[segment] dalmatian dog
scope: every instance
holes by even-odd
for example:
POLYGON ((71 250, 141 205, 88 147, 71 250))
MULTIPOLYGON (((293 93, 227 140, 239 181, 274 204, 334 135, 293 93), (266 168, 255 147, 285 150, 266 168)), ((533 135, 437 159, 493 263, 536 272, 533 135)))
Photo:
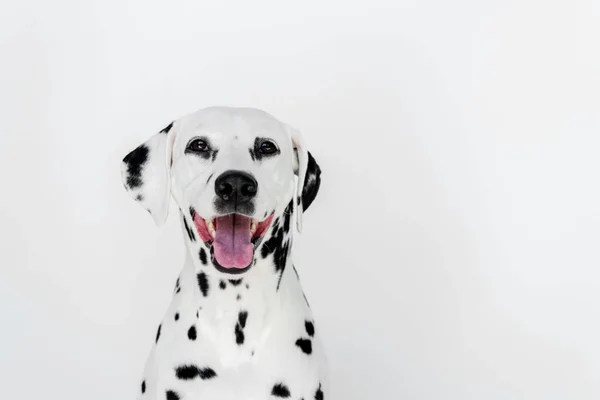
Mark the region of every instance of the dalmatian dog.
POLYGON ((184 266, 176 282, 172 301, 153 338, 154 342, 139 387, 139 400, 265 400, 270 399, 323 400, 328 391, 327 362, 315 322, 290 256, 294 229, 301 231, 303 212, 309 208, 319 189, 321 171, 298 131, 260 110, 249 108, 210 107, 177 119, 127 155, 122 161, 122 179, 127 192, 149 212, 159 226, 166 221, 171 197, 179 209, 186 250, 184 266))

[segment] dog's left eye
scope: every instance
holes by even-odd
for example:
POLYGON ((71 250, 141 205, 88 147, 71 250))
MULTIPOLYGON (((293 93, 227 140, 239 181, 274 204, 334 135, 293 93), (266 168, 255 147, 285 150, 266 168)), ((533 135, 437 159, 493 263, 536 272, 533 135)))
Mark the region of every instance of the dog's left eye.
POLYGON ((277 147, 276 146, 273 142, 269 141, 265 141, 263 142, 262 142, 259 148, 261 153, 266 155, 275 153, 277 151, 277 147))
POLYGON ((204 140, 200 139, 194 139, 188 144, 187 149, 194 152, 205 152, 209 150, 208 144, 204 140))

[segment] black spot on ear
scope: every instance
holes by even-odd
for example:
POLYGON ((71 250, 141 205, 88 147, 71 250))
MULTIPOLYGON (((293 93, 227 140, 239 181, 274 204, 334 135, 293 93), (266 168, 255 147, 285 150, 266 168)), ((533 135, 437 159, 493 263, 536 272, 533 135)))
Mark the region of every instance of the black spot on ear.
POLYGON ((311 337, 313 337, 315 332, 314 328, 314 324, 310 321, 305 321, 305 327, 307 334, 311 337))
POLYGON ((161 333, 161 324, 159 324, 156 335, 155 343, 157 343, 160 337, 161 333))
POLYGON ((179 320, 179 313, 175 313, 174 320, 177 321, 179 320))
POLYGON ((172 390, 167 390, 166 393, 166 400, 180 400, 180 396, 175 392, 172 390))
POLYGON ((192 325, 189 329, 187 333, 189 340, 193 340, 192 341, 196 340, 197 336, 197 333, 195 325, 192 325))
POLYGON ((304 353, 310 355, 312 352, 312 343, 310 339, 300 338, 295 343, 304 353))
POLYGON ((245 328, 248 315, 248 311, 240 311, 238 315, 238 320, 235 326, 234 332, 236 338, 236 342, 238 345, 242 345, 244 343, 245 337, 243 330, 245 328))
POLYGON ((145 144, 142 144, 128 154, 124 157, 123 162, 127 164, 127 171, 128 175, 126 181, 127 184, 130 189, 134 189, 140 187, 142 184, 141 175, 144 164, 148 161, 149 149, 145 144))
POLYGON ((139 201, 143 201, 144 198, 143 195, 139 194, 136 196, 136 200, 139 201))
POLYGON ((201 248, 199 252, 199 257, 202 264, 205 265, 207 264, 207 256, 204 248, 201 248))
POLYGON ((319 386, 315 393, 315 400, 324 400, 324 394, 321 388, 322 387, 320 383, 319 386))
POLYGON ((321 170, 310 152, 308 152, 308 162, 306 176, 305 175, 304 185, 302 193, 302 202, 303 210, 306 211, 309 207, 315 198, 317 194, 320 187, 321 181, 321 170))
POLYGON ((242 279, 230 279, 229 281, 233 286, 237 286, 241 284, 242 283, 242 279))
POLYGON ((273 396, 283 398, 289 398, 291 394, 290 393, 289 389, 282 383, 278 383, 273 386, 273 388, 271 394, 273 396))
POLYGON ((208 279, 205 273, 201 272, 197 274, 197 281, 200 289, 204 297, 208 297, 209 288, 209 284, 208 279))
POLYGON ((144 394, 146 390, 146 386, 145 381, 146 380, 142 381, 141 388, 141 393, 144 394))
POLYGON ((187 220, 184 216, 183 218, 184 226, 190 240, 190 241, 194 242, 197 240, 193 231, 190 227, 187 222, 187 220))

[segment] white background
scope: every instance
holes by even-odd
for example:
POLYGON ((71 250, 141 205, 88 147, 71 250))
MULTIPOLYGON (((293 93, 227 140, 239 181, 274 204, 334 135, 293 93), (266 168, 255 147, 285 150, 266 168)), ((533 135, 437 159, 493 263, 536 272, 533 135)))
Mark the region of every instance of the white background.
POLYGON ((0 123, 0 385, 3 399, 133 399, 138 391, 142 368, 184 257, 178 218, 171 218, 163 230, 123 191, 118 164, 125 154, 176 117, 209 105, 244 105, 264 109, 301 130, 324 172, 321 192, 305 218, 305 233, 296 243, 294 257, 328 351, 334 387, 327 399, 600 399, 600 50, 600 3, 591 1, 373 1, 351 2, 163 1, 3 1, 0 19, 0 123))

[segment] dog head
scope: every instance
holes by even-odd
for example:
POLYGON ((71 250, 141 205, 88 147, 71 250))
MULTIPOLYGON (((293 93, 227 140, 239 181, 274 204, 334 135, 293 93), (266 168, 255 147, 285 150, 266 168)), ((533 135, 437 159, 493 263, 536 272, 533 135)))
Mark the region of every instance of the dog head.
POLYGON ((320 186, 320 168, 307 149, 300 133, 266 113, 257 109, 241 108, 211 107, 180 118, 172 123, 128 154, 122 161, 122 175, 124 186, 133 198, 148 210, 158 225, 162 225, 167 217, 171 196, 175 201, 183 214, 183 224, 191 246, 198 246, 199 257, 194 261, 205 267, 211 264, 222 274, 240 274, 250 269, 261 249, 265 235, 281 227, 281 233, 289 228, 292 212, 296 215, 297 230, 301 230, 302 214, 315 198, 320 186))

